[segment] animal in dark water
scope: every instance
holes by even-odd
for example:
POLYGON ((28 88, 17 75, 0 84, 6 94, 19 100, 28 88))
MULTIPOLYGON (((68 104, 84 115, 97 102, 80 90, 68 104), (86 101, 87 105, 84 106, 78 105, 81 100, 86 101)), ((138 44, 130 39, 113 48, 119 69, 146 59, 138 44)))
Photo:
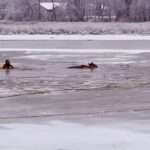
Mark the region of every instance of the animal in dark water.
POLYGON ((6 59, 5 62, 5 64, 3 64, 2 69, 14 69, 14 68, 13 64, 12 66, 10 60, 6 59))
POLYGON ((95 69, 99 67, 94 63, 92 62, 87 65, 81 64, 83 65, 73 66, 67 68, 71 69, 95 69))

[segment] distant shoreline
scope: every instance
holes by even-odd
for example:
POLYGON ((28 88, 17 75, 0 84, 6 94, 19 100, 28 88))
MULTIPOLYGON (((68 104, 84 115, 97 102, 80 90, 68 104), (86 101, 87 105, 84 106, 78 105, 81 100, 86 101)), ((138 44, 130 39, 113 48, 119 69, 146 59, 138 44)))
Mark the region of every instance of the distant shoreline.
POLYGON ((150 22, 137 23, 113 22, 109 23, 111 22, 17 22, 5 21, 1 21, 0 24, 0 35, 20 35, 24 34, 35 35, 43 34, 42 35, 59 35, 63 34, 68 35, 80 34, 83 35, 104 35, 111 34, 109 35, 122 34, 128 34, 137 35, 135 34, 144 35, 150 35, 150 22))

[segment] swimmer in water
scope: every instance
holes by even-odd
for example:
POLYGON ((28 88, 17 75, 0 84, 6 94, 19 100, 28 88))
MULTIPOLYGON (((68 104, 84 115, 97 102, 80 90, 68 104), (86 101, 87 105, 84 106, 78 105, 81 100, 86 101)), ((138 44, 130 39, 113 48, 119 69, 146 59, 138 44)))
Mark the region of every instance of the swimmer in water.
POLYGON ((14 69, 14 66, 10 64, 12 63, 7 59, 6 61, 5 59, 5 63, 2 67, 2 69, 14 69))

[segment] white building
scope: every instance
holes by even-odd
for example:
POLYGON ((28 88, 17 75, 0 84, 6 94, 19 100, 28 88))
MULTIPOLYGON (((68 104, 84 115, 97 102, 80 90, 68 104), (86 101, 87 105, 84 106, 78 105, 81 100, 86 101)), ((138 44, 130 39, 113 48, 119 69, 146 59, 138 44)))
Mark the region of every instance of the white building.
POLYGON ((50 11, 56 8, 56 7, 60 7, 62 5, 58 2, 52 2, 54 3, 50 2, 41 2, 40 5, 42 7, 49 11, 50 11))

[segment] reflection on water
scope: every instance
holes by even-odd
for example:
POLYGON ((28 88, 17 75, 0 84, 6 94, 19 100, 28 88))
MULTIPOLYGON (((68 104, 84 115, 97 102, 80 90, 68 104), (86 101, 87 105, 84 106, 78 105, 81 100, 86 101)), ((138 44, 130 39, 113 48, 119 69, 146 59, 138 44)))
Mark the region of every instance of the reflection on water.
POLYGON ((150 54, 148 53, 135 54, 133 53, 85 53, 67 53, 45 52, 32 52, 28 53, 24 52, 15 52, 15 54, 11 52, 0 52, 0 58, 3 60, 8 57, 11 58, 12 62, 18 67, 14 70, 8 71, 0 70, 0 98, 4 97, 21 95, 28 94, 52 94, 52 95, 65 93, 85 91, 92 91, 111 90, 115 89, 124 90, 132 88, 143 87, 143 86, 150 87, 150 69, 149 65, 150 59, 150 54), (92 72, 89 70, 73 70, 67 69, 68 66, 81 64, 90 62, 92 61, 98 64, 100 67, 92 72))

